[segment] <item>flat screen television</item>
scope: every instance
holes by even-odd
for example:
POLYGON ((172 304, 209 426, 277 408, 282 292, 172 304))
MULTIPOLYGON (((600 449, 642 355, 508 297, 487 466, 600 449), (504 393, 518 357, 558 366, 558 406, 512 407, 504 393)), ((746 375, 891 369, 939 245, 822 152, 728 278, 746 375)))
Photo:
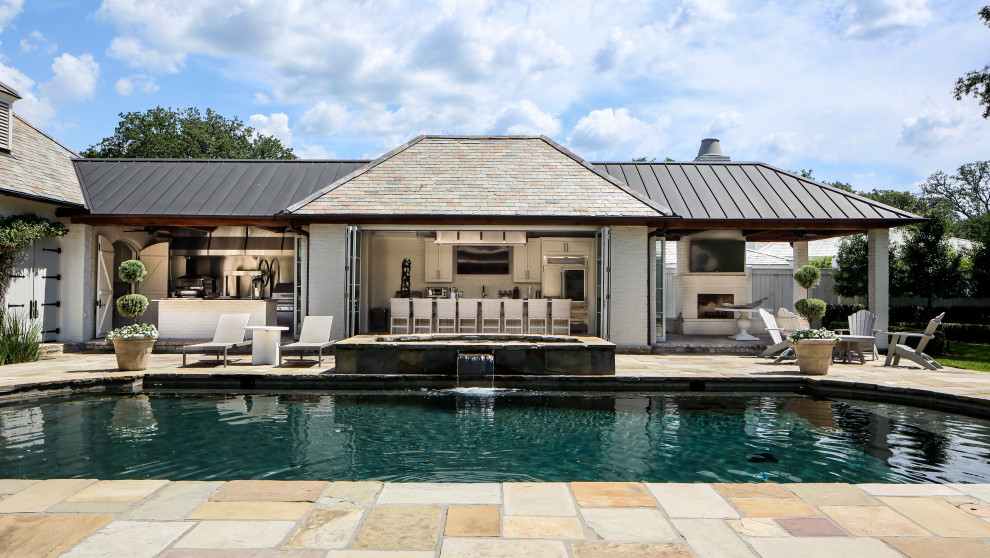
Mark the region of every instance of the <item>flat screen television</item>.
POLYGON ((745 272, 745 241, 727 240, 693 240, 690 245, 690 272, 745 272))
POLYGON ((457 246, 456 251, 456 274, 473 275, 485 274, 490 275, 509 274, 510 249, 506 246, 457 246))

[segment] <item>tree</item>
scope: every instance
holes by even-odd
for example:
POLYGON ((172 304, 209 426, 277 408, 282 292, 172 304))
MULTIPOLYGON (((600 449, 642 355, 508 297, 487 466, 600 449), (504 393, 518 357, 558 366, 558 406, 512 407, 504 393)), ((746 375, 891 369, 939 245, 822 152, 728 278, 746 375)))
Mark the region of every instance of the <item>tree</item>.
MULTIPOLYGON (((953 94, 956 100, 961 100, 965 96, 974 96, 984 108, 982 116, 985 118, 990 118, 990 65, 986 65, 982 70, 974 70, 957 79, 953 94)), ((983 7, 978 14, 983 21, 984 25, 990 26, 990 5, 983 7)))
POLYGON ((922 214, 932 209, 941 202, 934 202, 927 198, 919 196, 907 191, 893 190, 881 190, 875 189, 869 192, 859 192, 860 196, 915 214, 922 214))
MULTIPOLYGON (((824 181, 819 181, 822 183, 840 190, 846 191, 851 193, 855 193, 852 186, 848 183, 837 181, 830 182, 824 181)), ((798 174, 805 179, 817 181, 813 175, 813 169, 802 169, 798 174)))
POLYGON ((978 297, 990 297, 990 215, 985 215, 975 221, 975 225, 970 238, 975 241, 975 245, 969 256, 971 267, 971 279, 972 295, 978 297))
POLYGON ((922 193, 934 202, 944 204, 954 212, 967 219, 972 219, 990 212, 990 161, 978 161, 960 166, 956 174, 951 176, 944 172, 938 171, 932 174, 922 186, 922 193))
MULTIPOLYGON (((846 236, 840 242, 835 260, 836 266, 832 273, 833 283, 833 291, 839 296, 848 298, 863 297, 868 295, 869 260, 868 251, 868 240, 865 234, 846 236)), ((904 288, 904 275, 903 266, 896 246, 891 244, 888 252, 889 292, 894 293, 902 292, 904 288)))
POLYGON ((177 109, 157 107, 143 112, 120 113, 120 121, 113 135, 104 139, 82 152, 83 156, 93 158, 181 158, 204 159, 296 159, 292 149, 283 145, 275 137, 257 134, 253 128, 247 127, 237 118, 228 119, 210 109, 203 116, 197 108, 177 109))
POLYGON ((908 236, 900 253, 905 272, 905 293, 927 299, 927 308, 931 309, 935 300, 941 298, 949 298, 964 294, 966 281, 962 270, 963 255, 952 248, 949 243, 951 225, 946 215, 933 210, 926 215, 928 220, 920 224, 910 226, 908 236))

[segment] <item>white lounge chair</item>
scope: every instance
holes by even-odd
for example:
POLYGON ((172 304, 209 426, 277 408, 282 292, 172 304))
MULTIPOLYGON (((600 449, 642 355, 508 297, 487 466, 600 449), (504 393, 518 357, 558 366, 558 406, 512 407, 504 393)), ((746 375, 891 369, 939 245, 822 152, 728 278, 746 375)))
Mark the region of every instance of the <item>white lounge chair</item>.
POLYGON ((433 299, 427 298, 412 299, 413 312, 412 313, 412 333, 431 333, 433 330, 433 299))
POLYGON ((218 361, 223 354, 223 367, 227 366, 227 354, 229 349, 251 345, 252 340, 245 340, 246 332, 245 328, 250 318, 250 314, 221 314, 218 321, 213 340, 210 342, 187 345, 182 347, 183 361, 182 366, 186 366, 186 352, 202 353, 210 353, 216 350, 218 361))
POLYGON ((547 334, 549 329, 548 299, 531 299, 527 301, 528 311, 528 333, 534 333, 547 334))
POLYGON ((902 357, 930 370, 936 370, 944 368, 928 355, 924 353, 924 349, 930 339, 934 338, 934 333, 944 316, 944 312, 930 321, 924 333, 895 332, 890 334, 891 338, 884 366, 897 365, 902 357), (899 342, 904 341, 911 337, 920 337, 918 346, 914 348, 899 342))
POLYGON ((524 331, 523 308, 523 299, 506 299, 504 302, 504 333, 515 333, 522 334, 524 331))
POLYGON ((481 329, 482 333, 500 333, 501 329, 501 311, 502 303, 501 299, 481 299, 481 329))
POLYGON ((838 334, 847 333, 852 336, 874 337, 874 342, 862 342, 858 343, 859 354, 862 356, 865 352, 863 350, 863 345, 870 344, 868 352, 873 355, 873 360, 878 360, 878 353, 875 340, 875 335, 880 332, 875 328, 877 317, 867 310, 861 310, 848 317, 849 328, 845 329, 834 330, 838 334))
POLYGON ((411 325, 410 304, 410 300, 406 298, 392 298, 390 301, 390 311, 391 315, 390 322, 390 334, 401 333, 410 333, 411 325), (401 328, 402 331, 396 331, 401 328))
POLYGON ((557 334, 570 335, 571 299, 552 299, 550 303, 551 317, 551 334, 557 334))
POLYGON ((478 299, 470 298, 463 298, 457 300, 457 316, 458 332, 469 332, 474 333, 478 331, 478 299))
POLYGON ((774 364, 778 363, 785 358, 795 358, 793 347, 786 337, 791 332, 779 326, 775 317, 766 310, 761 308, 759 312, 773 343, 758 356, 765 357, 770 357, 780 353, 774 361, 774 364))
POLYGON ((436 302, 436 312, 437 316, 436 325, 436 331, 439 333, 455 333, 457 330, 457 301, 452 299, 438 299, 436 302))
POLYGON ((279 367, 282 363, 282 352, 287 351, 299 351, 299 360, 303 361, 302 354, 307 351, 318 351, 318 364, 322 364, 322 353, 324 349, 334 344, 330 340, 333 316, 304 316, 299 341, 282 345, 279 357, 279 367))

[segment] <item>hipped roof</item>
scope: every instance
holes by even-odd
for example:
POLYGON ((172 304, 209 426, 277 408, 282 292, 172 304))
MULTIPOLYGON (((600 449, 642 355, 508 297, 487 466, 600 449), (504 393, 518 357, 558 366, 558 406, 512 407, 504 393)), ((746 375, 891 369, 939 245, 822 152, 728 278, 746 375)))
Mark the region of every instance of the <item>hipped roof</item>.
POLYGON ((57 204, 63 204, 83 207, 84 200, 80 186, 73 169, 72 158, 78 155, 16 114, 13 114, 11 152, 0 156, 0 193, 57 204))

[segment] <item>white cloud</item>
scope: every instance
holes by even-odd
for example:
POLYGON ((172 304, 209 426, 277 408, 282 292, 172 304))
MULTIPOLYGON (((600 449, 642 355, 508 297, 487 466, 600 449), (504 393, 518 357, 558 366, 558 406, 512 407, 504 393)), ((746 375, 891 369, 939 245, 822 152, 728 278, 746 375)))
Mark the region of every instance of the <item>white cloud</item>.
POLYGON ((606 108, 592 111, 577 122, 566 142, 578 153, 588 158, 610 157, 615 158, 627 158, 644 155, 655 158, 658 148, 663 145, 659 138, 670 123, 669 117, 660 117, 655 123, 650 124, 631 115, 626 108, 606 108))
POLYGON ((159 90, 159 86, 153 77, 143 74, 135 74, 118 79, 114 87, 117 93, 124 96, 128 96, 136 92, 146 94, 154 93, 159 90))
POLYGON ((256 92, 253 99, 253 104, 267 104, 271 102, 271 100, 268 96, 261 92, 256 92))
POLYGON ((178 53, 166 54, 154 49, 147 48, 140 40, 133 37, 116 37, 111 42, 107 55, 113 58, 123 61, 132 67, 155 73, 177 73, 186 56, 184 53, 178 53))
POLYGON ((717 138, 735 130, 739 129, 742 124, 742 115, 734 109, 726 112, 718 113, 709 124, 705 132, 706 137, 717 138))
POLYGON ((968 124, 964 113, 957 109, 953 111, 931 107, 922 110, 918 115, 906 118, 903 122, 899 139, 897 145, 908 149, 916 153, 921 153, 952 146, 962 141, 967 134, 968 124))
POLYGON ((63 54, 53 60, 52 68, 54 75, 52 79, 40 86, 42 97, 57 106, 80 102, 91 98, 95 92, 99 73, 99 66, 90 54, 84 54, 77 57, 67 53, 63 54))
POLYGON ((614 27, 605 43, 598 49, 593 58, 594 65, 597 71, 602 72, 607 72, 612 70, 618 66, 630 53, 634 51, 634 44, 629 39, 625 37, 622 30, 618 27, 614 27))
POLYGON ((20 40, 21 53, 38 53, 44 55, 49 55, 53 53, 57 50, 57 44, 46 38, 40 31, 34 30, 30 34, 28 38, 20 40))
POLYGON ((293 147, 293 151, 299 158, 316 160, 323 159, 332 159, 336 158, 336 154, 319 145, 307 145, 305 146, 301 146, 293 147))
POLYGON ((55 112, 50 103, 41 101, 34 93, 35 81, 15 68, 0 63, 0 80, 17 90, 22 98, 15 103, 13 107, 14 111, 36 125, 46 125, 54 119, 55 112))
POLYGON ((847 37, 858 39, 874 39, 901 30, 912 27, 922 26, 930 22, 932 18, 932 14, 927 5, 927 0, 849 0, 844 8, 843 17, 848 26, 845 33, 847 37))
POLYGON ((20 13, 23 7, 23 0, 0 0, 0 32, 20 13))
POLYGON ((552 137, 560 133, 561 129, 561 121, 557 115, 542 111, 532 102, 527 100, 505 104, 495 115, 495 120, 490 129, 493 134, 522 135, 544 135, 552 137))
POLYGON ((331 135, 340 131, 348 120, 348 112, 345 106, 338 104, 330 104, 321 101, 314 106, 307 110, 299 120, 297 127, 305 133, 315 135, 331 135))
POLYGON ((269 115, 255 114, 250 116, 248 120, 248 125, 255 129, 256 133, 260 135, 273 136, 280 141, 283 145, 291 147, 293 139, 291 130, 289 126, 289 117, 284 113, 273 113, 269 115))

